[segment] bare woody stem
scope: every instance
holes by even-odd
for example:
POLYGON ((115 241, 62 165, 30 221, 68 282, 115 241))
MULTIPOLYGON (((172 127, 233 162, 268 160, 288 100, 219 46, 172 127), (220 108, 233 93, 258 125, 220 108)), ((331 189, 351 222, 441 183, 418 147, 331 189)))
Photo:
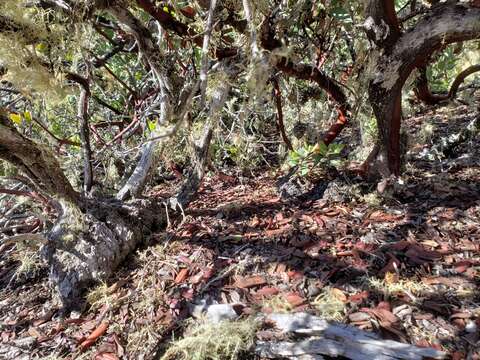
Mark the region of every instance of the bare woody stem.
POLYGON ((280 87, 277 79, 273 77, 272 81, 274 92, 275 101, 277 110, 277 123, 280 134, 288 150, 293 151, 293 147, 291 142, 286 133, 283 118, 282 99, 280 87))
POLYGON ((89 109, 90 89, 89 80, 80 76, 80 75, 69 73, 67 76, 68 79, 74 81, 79 84, 80 90, 80 94, 78 102, 77 115, 80 125, 80 136, 82 147, 82 152, 84 165, 83 168, 84 180, 83 191, 87 194, 91 191, 93 183, 93 176, 92 153, 90 141, 90 130, 88 110, 89 109))
POLYGON ((447 3, 433 7, 428 14, 418 21, 415 26, 404 33, 396 39, 390 37, 391 41, 378 41, 379 37, 387 39, 390 32, 395 33, 395 29, 385 29, 385 33, 372 32, 372 30, 378 29, 391 18, 387 9, 383 7, 383 13, 379 12, 382 7, 383 2, 378 0, 371 0, 368 7, 373 13, 367 13, 368 19, 377 19, 378 22, 368 23, 367 34, 371 40, 381 46, 382 51, 376 63, 376 75, 371 81, 369 87, 369 98, 377 120, 379 130, 381 149, 379 156, 387 160, 389 172, 395 175, 399 175, 401 166, 400 151, 400 133, 402 110, 401 104, 402 98, 402 90, 405 82, 413 70, 426 65, 430 59, 432 54, 448 44, 480 38, 480 8, 463 4, 456 4, 447 3))
MULTIPOLYGON (((350 108, 346 95, 338 82, 321 71, 315 66, 295 63, 285 57, 280 57, 275 63, 275 67, 286 75, 294 77, 302 80, 313 81, 331 97, 336 104, 338 113, 337 121, 331 125, 323 139, 323 141, 327 146, 334 141, 347 124, 349 116, 350 108)), ((261 44, 263 48, 271 51, 281 46, 281 43, 275 37, 275 31, 270 25, 269 21, 265 21, 262 31, 261 38, 261 44)))
POLYGON ((453 81, 449 91, 447 94, 433 94, 430 90, 428 82, 427 74, 427 70, 426 66, 419 67, 419 75, 416 80, 416 86, 414 91, 418 99, 429 105, 433 105, 443 101, 455 98, 461 85, 467 77, 476 72, 480 72, 480 64, 476 64, 478 65, 473 65, 460 72, 453 81))

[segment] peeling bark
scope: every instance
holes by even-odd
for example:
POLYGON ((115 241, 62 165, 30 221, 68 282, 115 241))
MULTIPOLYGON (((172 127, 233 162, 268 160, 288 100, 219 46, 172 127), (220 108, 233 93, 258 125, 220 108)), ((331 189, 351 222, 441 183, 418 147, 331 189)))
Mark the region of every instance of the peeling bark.
POLYGON ((368 37, 380 48, 386 48, 393 44, 399 37, 401 33, 399 23, 395 9, 395 4, 394 0, 375 0, 367 2, 366 9, 367 18, 364 24, 368 37))
POLYGON ((446 353, 430 348, 423 348, 390 340, 383 340, 374 333, 365 331, 349 325, 332 323, 306 313, 282 314, 272 314, 265 316, 265 320, 271 323, 285 335, 290 335, 298 339, 294 341, 286 341, 272 342, 258 341, 254 351, 261 356, 274 359, 281 358, 293 358, 297 359, 303 356, 310 356, 316 359, 322 355, 359 360, 381 359, 388 360, 402 359, 409 360, 421 360, 425 358, 442 359, 446 357, 446 353))
POLYGON ((80 308, 83 303, 81 296, 84 290, 95 282, 108 279, 119 265, 134 249, 147 240, 151 232, 165 225, 166 221, 165 213, 161 206, 144 200, 139 200, 127 203, 95 199, 87 204, 88 211, 84 214, 67 206, 59 219, 48 235, 49 243, 42 248, 42 254, 47 260, 50 266, 50 279, 56 287, 60 299, 65 309, 80 308))
MULTIPOLYGON (((141 149, 141 157, 134 170, 124 186, 120 190, 117 195, 117 199, 122 200, 138 196, 144 188, 150 175, 152 170, 154 170, 156 161, 156 155, 158 155, 159 142, 151 140, 144 144, 141 149)), ((161 113, 156 126, 155 131, 153 131, 150 137, 152 139, 158 136, 163 125, 169 122, 170 116, 170 102, 167 93, 162 83, 161 88, 161 108, 160 106, 161 113)))
MULTIPOLYGON (((117 6, 109 9, 114 16, 135 36, 145 63, 149 67, 154 71, 157 78, 160 91, 160 107, 161 113, 155 130, 151 135, 152 139, 158 137, 158 132, 164 124, 169 122, 171 114, 171 95, 168 90, 169 86, 167 76, 165 75, 166 69, 162 68, 160 59, 161 51, 153 40, 151 34, 144 25, 126 9, 117 6)), ((117 195, 117 199, 122 200, 138 196, 143 189, 154 167, 156 154, 158 151, 158 141, 150 141, 142 146, 141 153, 141 157, 132 174, 117 195)))

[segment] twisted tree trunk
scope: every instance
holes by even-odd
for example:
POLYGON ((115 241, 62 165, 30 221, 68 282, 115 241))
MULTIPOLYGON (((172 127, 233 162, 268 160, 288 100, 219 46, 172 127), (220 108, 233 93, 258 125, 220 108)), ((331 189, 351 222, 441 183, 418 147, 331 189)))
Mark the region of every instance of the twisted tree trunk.
MULTIPOLYGON (((65 308, 70 309, 83 305, 81 296, 84 289, 95 282, 107 279, 121 262, 153 232, 164 228, 167 220, 164 204, 160 201, 142 200, 133 200, 125 202, 116 199, 92 198, 84 198, 72 188, 53 153, 46 148, 21 135, 10 123, 5 113, 0 113, 0 157, 18 168, 34 185, 36 190, 54 200, 59 216, 53 228, 47 233, 42 252, 50 267, 50 277, 65 308)), ((179 196, 173 198, 176 203, 184 207, 192 200, 203 176, 211 138, 211 129, 208 136, 203 139, 202 146, 203 151, 198 154, 195 176, 187 180, 179 196), (186 188, 188 195, 184 194, 186 188)), ((176 213, 175 208, 170 217, 176 213)), ((225 97, 219 106, 223 105, 225 97)))
POLYGON ((402 90, 405 82, 414 69, 426 65, 434 52, 447 44, 480 38, 480 8, 465 4, 442 4, 436 6, 412 28, 401 34, 396 27, 398 22, 392 19, 392 8, 393 0, 387 0, 391 6, 384 5, 385 1, 381 0, 370 0, 367 10, 367 18, 365 25, 369 39, 377 45, 376 59, 372 68, 375 69, 369 85, 369 99, 377 119, 380 137, 379 142, 380 149, 376 158, 381 176, 399 175, 401 166, 400 155, 400 132, 402 112, 402 90))

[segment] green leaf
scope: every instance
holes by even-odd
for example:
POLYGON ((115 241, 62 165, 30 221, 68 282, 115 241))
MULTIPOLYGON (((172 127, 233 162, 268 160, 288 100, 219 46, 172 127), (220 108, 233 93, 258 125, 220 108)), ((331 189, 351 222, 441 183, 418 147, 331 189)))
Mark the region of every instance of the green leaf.
POLYGON ((328 148, 326 144, 322 141, 323 142, 319 142, 319 153, 323 155, 326 155, 328 152, 328 148))
POLYGON ((351 23, 352 21, 349 14, 348 10, 341 6, 337 5, 338 6, 333 6, 330 11, 330 15, 334 18, 339 21, 342 21, 346 23, 351 23))
POLYGON ((21 125, 22 121, 22 116, 20 114, 12 113, 9 116, 10 120, 16 124, 19 125, 21 125))
POLYGON ((299 154, 295 151, 291 151, 289 154, 289 158, 293 160, 298 160, 300 158, 299 154))
POLYGON ((42 43, 38 43, 35 47, 35 49, 39 52, 43 54, 46 54, 47 52, 47 45, 45 43, 41 42, 42 43))
POLYGON ((330 154, 338 155, 343 149, 345 144, 333 143, 329 145, 328 149, 330 154))
POLYGON ((23 116, 26 121, 26 122, 30 123, 32 121, 32 117, 30 112, 29 111, 25 111, 23 115, 23 116))
POLYGON ((296 150, 296 153, 299 158, 303 158, 307 156, 307 152, 305 148, 300 148, 296 150))
POLYGON ((156 120, 147 120, 147 125, 149 130, 152 132, 155 130, 157 124, 156 120))

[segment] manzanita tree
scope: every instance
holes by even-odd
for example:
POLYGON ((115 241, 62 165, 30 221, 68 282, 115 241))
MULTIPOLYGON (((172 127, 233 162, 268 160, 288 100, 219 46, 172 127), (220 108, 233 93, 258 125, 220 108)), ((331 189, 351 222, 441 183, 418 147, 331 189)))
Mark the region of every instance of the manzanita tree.
POLYGON ((426 66, 435 52, 441 50, 444 46, 453 43, 480 38, 480 9, 477 1, 464 2, 454 1, 448 1, 444 3, 435 2, 414 24, 404 29, 402 24, 397 16, 394 0, 369 0, 366 6, 365 15, 366 19, 364 25, 369 39, 375 46, 375 51, 371 55, 373 63, 369 91, 370 101, 377 119, 380 136, 380 146, 377 150, 378 168, 385 177, 390 174, 399 175, 401 167, 400 140, 400 133, 402 113, 402 89, 410 74, 417 68, 421 69, 426 66))

